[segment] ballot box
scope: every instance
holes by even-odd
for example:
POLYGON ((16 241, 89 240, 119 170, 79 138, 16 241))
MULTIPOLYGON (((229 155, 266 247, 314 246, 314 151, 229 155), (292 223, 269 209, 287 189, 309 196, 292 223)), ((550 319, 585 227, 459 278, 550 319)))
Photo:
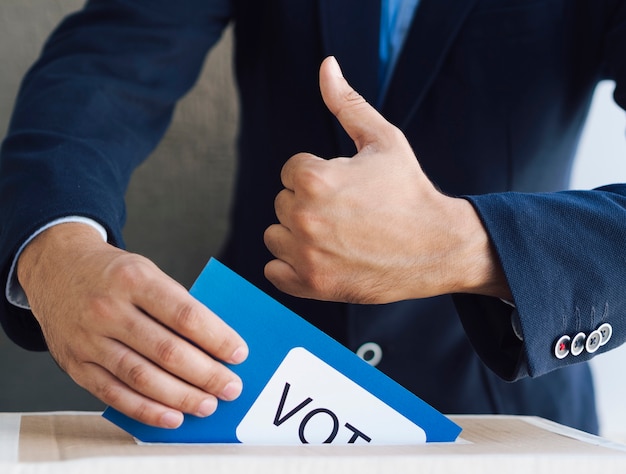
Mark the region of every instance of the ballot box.
POLYGON ((500 416, 449 416, 463 428, 456 442, 384 446, 350 445, 332 445, 266 446, 238 444, 148 444, 139 442, 126 432, 105 419, 98 413, 55 412, 51 413, 0 413, 0 473, 7 474, 66 474, 129 473, 176 474, 201 473, 205 474, 318 473, 330 474, 405 473, 541 473, 580 472, 625 473, 626 469, 626 446, 536 417, 500 416))

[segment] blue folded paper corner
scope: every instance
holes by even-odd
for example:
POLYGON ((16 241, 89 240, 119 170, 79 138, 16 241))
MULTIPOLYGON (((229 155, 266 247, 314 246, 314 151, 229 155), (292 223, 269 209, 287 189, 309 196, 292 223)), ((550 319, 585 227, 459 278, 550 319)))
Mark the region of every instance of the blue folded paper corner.
POLYGON ((229 367, 243 380, 243 390, 240 398, 230 402, 221 402, 213 415, 202 419, 188 414, 180 428, 170 430, 149 426, 136 421, 109 407, 102 415, 143 442, 176 443, 313 444, 323 443, 342 444, 412 444, 424 442, 450 442, 456 440, 462 428, 359 357, 214 259, 211 259, 189 292, 225 321, 245 339, 249 347, 249 357, 243 364, 229 367))

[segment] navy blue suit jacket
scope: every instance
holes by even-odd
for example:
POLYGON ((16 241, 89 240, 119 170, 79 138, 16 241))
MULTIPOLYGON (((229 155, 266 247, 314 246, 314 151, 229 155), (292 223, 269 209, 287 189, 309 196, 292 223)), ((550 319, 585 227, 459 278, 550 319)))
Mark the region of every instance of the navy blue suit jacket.
MULTIPOLYGON (((123 196, 133 169, 151 152, 167 127, 176 101, 193 85, 206 54, 230 20, 235 24, 235 66, 241 105, 238 166, 231 230, 222 261, 353 350, 370 340, 379 344, 383 355, 378 368, 445 413, 506 413, 539 415, 591 431, 597 430, 592 381, 586 361, 591 354, 556 359, 553 346, 562 334, 589 333, 605 321, 613 325, 613 338, 595 354, 621 345, 626 336, 626 261, 622 250, 626 237, 626 185, 616 184, 592 191, 566 191, 571 163, 595 84, 604 77, 616 80, 616 102, 626 105, 626 3, 616 0, 422 0, 381 110, 386 117, 405 132, 428 176, 446 193, 468 197, 480 214, 502 262, 518 310, 523 342, 513 334, 509 306, 493 298, 457 295, 376 306, 334 304, 296 299, 277 292, 263 277, 263 266, 270 258, 261 238, 265 227, 274 222, 273 199, 281 187, 279 177, 282 163, 296 152, 307 151, 326 157, 354 154, 354 146, 324 106, 318 92, 318 67, 325 55, 336 55, 348 80, 372 103, 377 103, 379 0, 180 0, 90 0, 83 11, 68 18, 49 40, 42 56, 24 80, 0 161, 0 267, 4 280, 17 247, 39 227, 57 217, 83 214, 105 225, 111 243, 121 246, 125 214, 123 196)), ((3 301, 0 318, 7 335, 26 348, 39 349, 46 347, 33 316, 3 301)))

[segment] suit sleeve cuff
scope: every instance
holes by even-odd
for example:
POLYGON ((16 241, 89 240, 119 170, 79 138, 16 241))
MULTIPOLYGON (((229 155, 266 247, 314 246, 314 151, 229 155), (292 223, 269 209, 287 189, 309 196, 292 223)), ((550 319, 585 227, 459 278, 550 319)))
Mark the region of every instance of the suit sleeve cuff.
POLYGON ((455 294, 453 298, 464 329, 477 354, 486 366, 502 379, 508 381, 514 381, 528 376, 528 367, 524 347, 524 340, 520 325, 518 310, 509 303, 500 299, 486 296, 463 294, 455 294))

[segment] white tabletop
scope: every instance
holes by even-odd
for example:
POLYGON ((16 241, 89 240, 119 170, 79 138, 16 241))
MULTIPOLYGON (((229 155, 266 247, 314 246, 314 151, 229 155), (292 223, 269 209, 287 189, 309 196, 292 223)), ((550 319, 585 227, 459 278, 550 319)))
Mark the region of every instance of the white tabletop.
POLYGON ((299 473, 350 474, 423 472, 428 473, 530 473, 585 472, 626 473, 626 447, 600 438, 534 417, 490 416, 451 416, 464 429, 457 443, 432 443, 408 446, 310 446, 182 445, 139 445, 129 435, 95 413, 0 414, 0 472, 4 474, 96 474, 101 473, 208 474, 264 474, 299 473))

